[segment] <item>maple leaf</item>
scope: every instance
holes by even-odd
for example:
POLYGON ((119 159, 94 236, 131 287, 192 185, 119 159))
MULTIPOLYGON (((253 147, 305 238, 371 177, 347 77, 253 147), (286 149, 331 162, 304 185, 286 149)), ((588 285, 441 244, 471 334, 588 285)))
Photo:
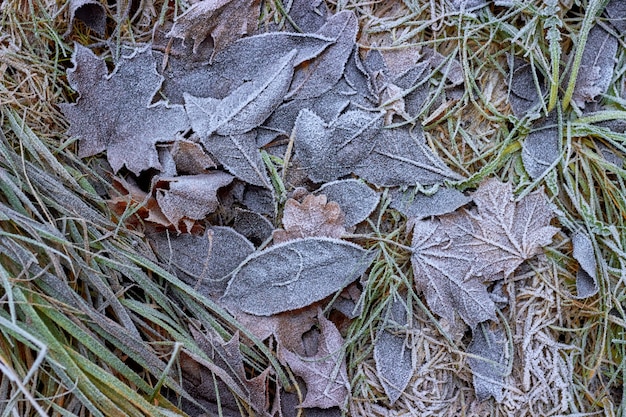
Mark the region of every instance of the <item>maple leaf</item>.
POLYGON ((167 37, 179 38, 184 40, 191 37, 194 41, 193 52, 196 53, 199 46, 210 34, 213 40, 214 49, 213 54, 223 49, 241 37, 251 33, 257 28, 257 23, 260 12, 260 0, 203 0, 193 5, 184 13, 177 18, 167 37))
POLYGON ((301 203, 293 199, 289 199, 286 203, 284 208, 282 221, 285 230, 276 230, 274 233, 274 242, 279 243, 299 238, 318 236, 322 236, 334 238, 339 238, 346 233, 344 214, 339 205, 335 202, 327 202, 327 196, 310 194, 305 197, 301 203))
POLYGON ((352 243, 318 236, 293 240, 276 245, 250 256, 235 272, 221 301, 228 305, 233 305, 247 313, 264 316, 305 307, 340 290, 359 277, 367 270, 373 259, 372 254, 352 243))
POLYGON ((457 251, 473 258, 475 272, 481 275, 485 281, 499 279, 502 272, 506 278, 511 275, 521 263, 540 253, 543 247, 551 242, 553 236, 559 229, 548 224, 555 215, 542 189, 536 191, 526 196, 518 202, 513 201, 512 185, 506 183, 502 183, 496 179, 491 179, 482 183, 478 189, 472 196, 477 208, 476 213, 465 210, 458 215, 443 216, 441 220, 457 251))
POLYGON ((318 319, 320 334, 318 349, 315 355, 303 358, 285 349, 281 349, 280 354, 295 374, 303 378, 307 388, 307 393, 305 399, 300 406, 306 408, 318 407, 324 409, 337 406, 343 406, 349 393, 349 386, 345 362, 342 348, 343 344, 343 339, 334 324, 323 316, 322 311, 318 311, 318 319))
POLYGON ((447 236, 446 229, 439 220, 415 221, 412 244, 413 254, 411 259, 416 289, 424 293, 428 304, 432 311, 445 318, 452 324, 455 320, 455 311, 472 328, 486 320, 496 320, 495 305, 489 296, 486 288, 476 277, 472 267, 474 259, 471 253, 466 253, 456 250, 455 242, 447 236))
POLYGON ((80 97, 75 104, 63 103, 59 105, 62 111, 71 123, 68 134, 79 138, 79 157, 88 157, 106 150, 109 162, 115 173, 125 166, 136 175, 150 168, 161 169, 155 144, 174 140, 176 133, 188 129, 188 121, 183 106, 166 107, 163 102, 150 104, 163 79, 156 71, 156 64, 149 49, 138 50, 131 56, 122 58, 114 71, 109 76, 105 62, 88 49, 76 43, 72 58, 73 68, 67 70, 67 76, 71 87, 80 93, 80 97))

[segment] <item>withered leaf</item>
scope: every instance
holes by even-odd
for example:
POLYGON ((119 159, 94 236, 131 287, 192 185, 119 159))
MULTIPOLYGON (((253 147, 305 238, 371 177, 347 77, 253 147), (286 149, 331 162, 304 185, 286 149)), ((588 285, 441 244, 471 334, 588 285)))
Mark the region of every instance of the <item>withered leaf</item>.
POLYGON ((507 354, 507 342, 505 332, 499 326, 493 331, 488 324, 484 323, 472 330, 472 340, 468 348, 468 353, 475 355, 468 358, 468 362, 472 371, 475 393, 480 402, 487 399, 492 395, 497 402, 502 402, 504 398, 503 388, 504 386, 504 380, 508 373, 507 366, 507 354))
POLYGON ((365 220, 374 210, 378 205, 380 198, 379 194, 361 181, 352 179, 331 182, 324 184, 315 194, 325 194, 327 199, 338 204, 345 216, 344 222, 346 227, 351 227, 365 220))
POLYGON ((308 408, 316 407, 324 409, 337 406, 343 407, 349 393, 349 385, 343 351, 343 339, 334 324, 325 318, 320 310, 318 314, 318 319, 320 334, 318 350, 315 355, 303 358, 285 349, 281 350, 280 354, 295 374, 301 377, 305 381, 307 392, 305 400, 301 403, 299 407, 308 408))
POLYGON ((330 125, 326 124, 320 117, 308 110, 302 110, 295 123, 296 147, 298 155, 304 166, 305 171, 311 180, 318 182, 332 181, 351 172, 357 164, 368 156, 374 147, 377 135, 382 125, 382 115, 378 113, 367 112, 359 110, 346 112, 330 125))
POLYGON ((524 141, 522 149, 522 159, 525 169, 531 178, 536 179, 545 174, 548 169, 560 158, 560 140, 558 128, 557 129, 555 117, 550 117, 537 123, 524 141))
POLYGON ((216 165, 209 155, 207 155, 199 144, 188 140, 178 140, 172 145, 171 155, 175 163, 177 172, 180 174, 194 175, 207 173, 207 170, 211 168, 216 168, 216 165))
POLYGON ((179 38, 184 40, 190 38, 194 40, 193 52, 196 53, 199 45, 210 35, 213 39, 214 53, 223 49, 241 37, 251 33, 257 28, 257 21, 260 13, 259 0, 203 0, 194 4, 184 13, 176 19, 173 27, 167 35, 169 37, 179 38))
POLYGON ((324 26, 319 29, 318 34, 325 37, 332 38, 336 41, 310 63, 296 71, 290 91, 286 98, 291 99, 303 99, 316 97, 331 89, 341 77, 346 63, 354 46, 358 28, 357 16, 352 11, 344 10, 329 18, 324 26))
POLYGON ((239 134, 234 134, 225 136, 217 135, 212 135, 202 141, 203 144, 222 165, 230 172, 238 178, 250 184, 270 189, 272 188, 267 172, 256 142, 256 131, 239 134))
POLYGON ((474 260, 471 254, 454 250, 454 241, 446 235, 445 227, 437 220, 415 221, 412 244, 413 252, 411 259, 416 289, 424 293, 428 304, 432 311, 451 322, 455 322, 455 311, 470 327, 474 328, 481 322, 496 318, 496 308, 487 291, 486 287, 476 278, 472 267, 474 260))
POLYGON ((389 306, 385 324, 381 328, 376 338, 374 346, 374 359, 376 363, 377 374, 391 405, 398 399, 408 384, 414 372, 411 348, 407 346, 407 340, 406 327, 408 322, 406 307, 399 298, 395 298, 389 306))
POLYGON ((307 306, 336 292, 361 276, 369 266, 372 260, 372 255, 357 245, 344 241, 327 238, 312 237, 290 241, 270 247, 249 257, 236 272, 221 300, 227 304, 233 304, 244 312, 262 316, 266 316, 307 306))
POLYGON ((230 175, 220 171, 216 171, 209 174, 205 174, 186 176, 179 176, 171 178, 160 178, 155 185, 155 191, 156 199, 165 217, 175 226, 184 218, 199 220, 217 209, 219 203, 217 197, 217 190, 229 184, 234 178, 230 175))
POLYGON ((282 32, 276 32, 242 38, 215 56, 211 66, 205 62, 195 63, 189 62, 189 58, 169 56, 167 67, 162 70, 165 80, 163 91, 170 101, 174 103, 183 103, 183 92, 198 97, 224 98, 247 80, 253 80, 258 79, 260 74, 269 74, 269 70, 277 64, 289 51, 298 50, 292 65, 296 66, 315 57, 333 43, 334 39, 312 34, 301 34, 282 32))
POLYGON ((447 180, 457 180, 462 178, 445 165, 426 145, 421 128, 416 127, 411 131, 407 128, 384 129, 380 131, 379 138, 376 142, 373 151, 355 167, 354 172, 365 180, 380 187, 423 185, 431 185, 447 180))
POLYGON ((447 228, 447 233, 453 238, 455 249, 473 257, 474 269, 486 280, 497 279, 500 272, 509 277, 521 263, 542 252, 542 247, 551 243, 553 236, 559 229, 549 225, 555 214, 542 189, 533 192, 517 202, 513 201, 512 185, 503 183, 494 178, 483 183, 472 196, 477 208, 477 214, 466 210, 455 216, 451 215, 440 218, 447 228))
POLYGON ((188 126, 187 117, 182 106, 166 107, 163 102, 150 104, 162 81, 162 77, 156 71, 156 64, 149 49, 140 50, 128 57, 123 57, 113 73, 109 75, 104 61, 87 48, 76 44, 72 59, 74 67, 67 70, 67 77, 71 87, 79 92, 80 96, 75 104, 62 103, 59 106, 71 123, 68 134, 80 138, 79 157, 91 156, 106 150, 108 160, 115 173, 125 166, 137 176, 142 171, 151 168, 161 169, 155 144, 159 142, 168 142, 174 140, 177 132, 186 130, 188 126))
POLYGON ((279 243, 300 238, 318 236, 322 237, 339 238, 346 233, 344 225, 345 221, 343 213, 340 206, 335 202, 327 202, 327 196, 310 194, 305 197, 301 203, 293 199, 287 200, 284 208, 282 221, 285 230, 276 230, 274 233, 274 242, 279 243))
POLYGON ((197 289, 201 294, 211 297, 218 297, 222 295, 228 283, 229 274, 255 250, 253 244, 231 228, 214 226, 208 229, 205 234, 200 236, 188 234, 173 235, 166 232, 147 235, 149 240, 159 257, 180 279, 197 289))
POLYGON ((599 95, 606 93, 613 76, 613 72, 615 65, 615 57, 618 47, 618 41, 614 36, 598 25, 596 25, 589 32, 584 49, 580 67, 576 80, 576 84, 572 98, 578 107, 584 109, 587 102, 591 102, 599 95))
POLYGON ((578 262, 580 266, 577 272, 576 283, 578 298, 586 298, 595 295, 598 291, 597 275, 596 274, 597 264, 593 244, 590 238, 583 232, 575 232, 572 237, 573 251, 573 256, 578 262))
POLYGON ((471 197, 466 196, 461 192, 452 188, 442 188, 438 189, 433 195, 427 195, 417 190, 410 190, 402 191, 395 189, 391 191, 392 200, 390 206, 399 211, 407 217, 421 220, 428 217, 441 215, 451 213, 472 201, 471 197))
POLYGON ((184 93, 185 107, 193 129, 204 140, 214 133, 221 135, 236 135, 248 132, 261 124, 282 101, 291 81, 293 73, 293 61, 296 55, 296 50, 289 53, 265 73, 263 77, 242 85, 222 100, 209 97, 205 98, 195 97, 189 94, 184 93))
POLYGON ((70 0, 69 5, 69 22, 67 31, 65 36, 69 35, 73 27, 74 19, 79 19, 89 28, 101 36, 105 34, 106 26, 106 10, 100 1, 94 0, 70 0))

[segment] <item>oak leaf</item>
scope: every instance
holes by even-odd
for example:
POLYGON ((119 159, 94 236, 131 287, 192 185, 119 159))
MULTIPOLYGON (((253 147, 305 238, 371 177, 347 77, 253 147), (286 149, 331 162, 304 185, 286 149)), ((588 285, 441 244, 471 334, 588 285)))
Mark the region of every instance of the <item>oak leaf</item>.
POLYGON ((339 238, 346 233, 345 225, 345 218, 340 206, 335 201, 327 202, 327 196, 310 194, 305 197, 301 203, 294 199, 290 199, 286 202, 283 213, 283 221, 284 230, 276 230, 274 233, 274 242, 279 243, 300 238, 318 236, 322 237, 339 238))
POLYGON ((59 105, 61 109, 70 122, 69 135, 79 137, 79 157, 88 157, 106 150, 108 160, 115 173, 125 166, 137 176, 142 171, 152 168, 161 169, 155 144, 159 142, 169 142, 174 140, 177 132, 186 130, 188 126, 187 117, 182 106, 167 107, 163 102, 151 103, 161 84, 163 78, 156 72, 156 65, 149 48, 139 50, 127 57, 123 57, 114 71, 109 75, 105 62, 87 48, 77 44, 71 59, 75 66, 66 72, 71 87, 81 94, 75 104, 64 103, 59 105))

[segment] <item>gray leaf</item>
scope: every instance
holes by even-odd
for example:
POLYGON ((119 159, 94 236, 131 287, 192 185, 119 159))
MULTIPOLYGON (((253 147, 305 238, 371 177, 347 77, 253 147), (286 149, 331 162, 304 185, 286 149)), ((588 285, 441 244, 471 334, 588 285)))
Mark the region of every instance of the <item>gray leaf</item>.
POLYGON ((187 58, 168 57, 168 66, 162 71, 165 81, 162 90, 172 103, 182 103, 184 92, 197 97, 208 97, 223 98, 240 86, 247 80, 256 79, 261 74, 268 73, 269 69, 282 59, 287 51, 297 50, 297 54, 294 59, 292 65, 296 66, 317 56, 336 40, 313 34, 300 34, 281 32, 265 34, 242 38, 215 56, 212 65, 208 65, 207 61, 194 64, 187 58))
POLYGON ((468 353, 475 355, 475 357, 469 357, 468 362, 473 374, 474 387, 478 401, 483 401, 487 399, 491 396, 499 403, 503 401, 504 397, 503 388, 504 384, 504 380, 508 373, 507 368, 507 342, 505 332, 499 327, 495 330, 491 330, 489 326, 482 322, 480 326, 473 330, 472 341, 468 347, 468 353))
POLYGON ((183 234, 175 236, 164 232, 148 236, 157 254, 166 264, 171 266, 178 277, 189 285, 193 286, 202 294, 212 297, 221 296, 227 286, 229 274, 250 255, 254 252, 254 245, 232 229, 227 227, 212 227, 202 236, 183 234))
POLYGON ((577 106, 584 110, 585 103, 593 101, 599 95, 606 93, 613 76, 613 72, 615 64, 615 57, 618 47, 618 42, 616 38, 597 24, 590 30, 584 50, 580 68, 577 77, 574 92, 572 97, 577 106))
POLYGON ((274 227, 272 223, 263 216, 258 213, 240 208, 236 208, 233 226, 234 230, 243 235, 257 246, 259 245, 271 237, 274 227))
POLYGON ((522 160, 526 171, 532 179, 536 179, 545 174, 547 169, 553 165, 560 158, 560 150, 559 152, 560 141, 558 129, 555 125, 556 122, 554 118, 549 118, 536 124, 524 141, 522 148, 522 160))
POLYGON ((325 1, 321 0, 293 0, 289 13, 290 16, 302 32, 314 32, 324 25, 328 17, 329 11, 325 1))
POLYGON ((70 0, 69 5, 69 19, 68 30, 64 36, 67 36, 71 32, 75 18, 80 20, 90 29, 102 36, 105 34, 106 26, 106 11, 103 5, 98 0, 70 0))
POLYGON ((411 133, 408 128, 386 129, 381 131, 381 138, 377 141, 374 149, 369 156, 356 166, 354 173, 379 187, 410 186, 418 184, 425 185, 432 185, 449 179, 456 180, 463 178, 446 166, 426 145, 421 128, 416 126, 411 133))
POLYGON ((511 79, 509 101, 514 115, 519 118, 525 116, 528 111, 538 106, 541 100, 540 92, 543 95, 545 87, 541 73, 536 70, 536 75, 540 83, 541 91, 537 92, 537 86, 534 80, 532 65, 517 57, 512 57, 513 71, 511 79))
POLYGON ((304 68, 298 69, 294 75, 294 79, 289 93, 285 98, 292 99, 301 99, 317 97, 331 89, 342 76, 346 63, 354 46, 358 28, 357 16, 352 11, 344 10, 331 17, 319 30, 318 34, 325 37, 334 38, 335 42, 304 68))
POLYGON ((372 262, 372 255, 355 244, 339 240, 324 238, 305 238, 286 242, 257 253, 248 258, 236 272, 221 300, 228 304, 234 304, 243 311, 254 315, 267 316, 308 306, 340 290, 363 274, 372 262))
POLYGON ((331 181, 350 173, 358 163, 368 156, 376 142, 376 138, 382 124, 381 114, 362 111, 350 111, 342 115, 332 124, 328 125, 316 114, 307 110, 302 110, 298 116, 295 125, 297 153, 309 178, 316 182, 322 182, 331 181))
POLYGON ((297 51, 292 51, 284 57, 261 78, 243 85, 221 100, 210 98, 200 98, 184 93, 185 107, 193 129, 204 139, 215 133, 222 135, 234 135, 246 133, 262 123, 282 101, 284 95, 289 87, 293 73, 293 61, 297 51))
POLYGON ((244 134, 224 136, 216 135, 212 135, 202 141, 205 148, 209 150, 214 157, 230 172, 238 178, 250 184, 272 189, 271 184, 266 172, 265 165, 262 159, 256 143, 256 132, 252 131, 244 134))
POLYGON ((447 214, 452 212, 472 201, 471 197, 466 196, 461 192, 455 189, 449 188, 440 188, 437 192, 431 195, 427 195, 415 190, 401 191, 397 189, 391 191, 392 200, 390 206, 399 211, 407 217, 420 220, 432 216, 447 214))
POLYGON ((328 200, 338 203, 345 216, 345 227, 351 227, 365 220, 374 210, 380 201, 380 195, 362 182, 354 179, 348 179, 331 182, 324 184, 321 188, 316 191, 316 194, 323 194, 327 196, 328 200))
POLYGON ((255 212, 273 217, 275 213, 275 204, 273 190, 271 190, 248 184, 245 188, 241 202, 249 209, 255 212))
POLYGON ((412 361, 412 349, 406 345, 407 337, 406 333, 407 317, 406 306, 398 299, 395 298, 388 311, 391 321, 396 323, 388 323, 382 327, 376 338, 374 346, 374 358, 376 365, 377 374, 391 405, 398 399, 408 384, 414 372, 412 361))
POLYGON ((586 298, 595 295, 598 291, 597 275, 596 274, 597 264, 592 241, 584 232, 575 232, 572 237, 573 251, 573 256, 578 262, 580 267, 577 273, 576 285, 577 287, 577 298, 586 298))
POLYGON ((615 29, 618 34, 622 34, 626 32, 626 3, 622 0, 610 0, 607 4, 605 8, 605 12, 609 17, 609 22, 615 29))
POLYGON ((428 304, 432 311, 454 323, 456 311, 470 327, 475 328, 479 323, 490 319, 496 320, 495 305, 489 296, 487 289, 474 275, 472 268, 474 260, 471 255, 449 249, 454 246, 437 219, 428 221, 417 221, 414 228, 412 244, 413 254, 411 259, 416 289, 424 293, 428 304))

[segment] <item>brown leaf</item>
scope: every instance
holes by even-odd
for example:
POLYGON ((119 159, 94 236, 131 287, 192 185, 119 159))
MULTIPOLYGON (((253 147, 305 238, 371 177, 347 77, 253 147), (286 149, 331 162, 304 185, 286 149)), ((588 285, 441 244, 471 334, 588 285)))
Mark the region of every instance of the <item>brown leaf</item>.
POLYGON ((200 220, 217 209, 219 203, 216 194, 218 189, 227 185, 235 178, 225 172, 215 171, 210 174, 187 176, 180 176, 172 178, 161 178, 154 184, 156 199, 165 217, 176 227, 182 219, 200 220))
POLYGON ((309 194, 304 199, 302 203, 290 198, 286 203, 283 214, 283 225, 286 230, 276 230, 274 233, 274 242, 279 243, 299 238, 321 236, 339 238, 346 233, 345 226, 345 217, 339 205, 335 202, 327 202, 327 197, 324 195, 317 195, 309 194))
POLYGON ((280 354, 295 374, 303 378, 306 384, 307 390, 306 398, 300 406, 307 408, 317 407, 325 409, 337 406, 343 406, 349 393, 349 386, 345 362, 342 347, 344 341, 334 324, 323 316, 322 311, 318 311, 318 320, 320 331, 319 343, 317 353, 312 356, 304 358, 285 349, 281 349, 280 354))
POLYGON ((167 35, 169 37, 179 38, 184 40, 190 38, 194 40, 193 52, 196 53, 199 46, 208 36, 212 37, 214 45, 213 55, 245 35, 252 33, 256 28, 260 11, 259 0, 204 0, 195 4, 175 20, 175 24, 167 35))
POLYGON ((216 168, 215 162, 207 155, 199 144, 188 140, 178 140, 172 145, 171 155, 175 163, 177 172, 180 174, 194 175, 207 173, 207 170, 211 168, 216 168))

